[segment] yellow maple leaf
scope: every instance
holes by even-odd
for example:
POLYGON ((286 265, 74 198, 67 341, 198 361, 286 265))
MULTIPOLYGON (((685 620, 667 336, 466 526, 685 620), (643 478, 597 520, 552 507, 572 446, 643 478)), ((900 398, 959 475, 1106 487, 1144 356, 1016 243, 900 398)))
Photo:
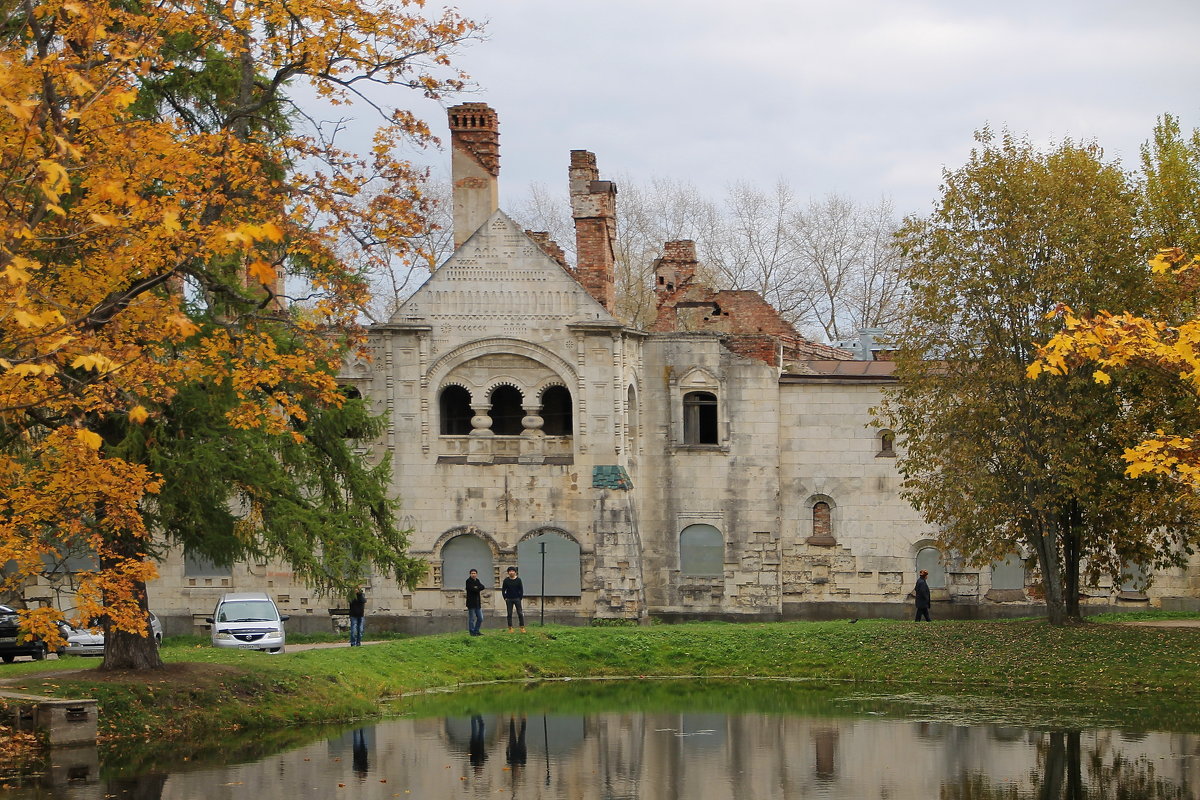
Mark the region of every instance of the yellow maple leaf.
POLYGON ((150 417, 147 411, 142 405, 138 405, 129 410, 128 417, 130 421, 136 424, 142 424, 150 417))
POLYGON ((257 260, 250 263, 248 267, 248 274, 263 284, 271 284, 276 281, 277 277, 274 267, 265 261, 257 260))
POLYGON ((93 450, 99 450, 102 444, 102 440, 100 436, 92 431, 84 430, 78 430, 75 435, 83 444, 93 450))
POLYGON ((1111 382, 1111 378, 1109 374, 1101 370, 1095 370, 1093 376, 1094 382, 1101 384, 1108 384, 1111 382))

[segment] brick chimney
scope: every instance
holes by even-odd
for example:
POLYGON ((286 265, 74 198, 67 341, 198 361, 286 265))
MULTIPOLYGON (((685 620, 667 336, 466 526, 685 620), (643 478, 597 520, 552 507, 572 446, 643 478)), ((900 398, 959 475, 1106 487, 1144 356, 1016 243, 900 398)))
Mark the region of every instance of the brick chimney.
POLYGON ((485 103, 471 102, 448 108, 449 127, 451 132, 454 248, 459 248, 498 208, 499 138, 497 113, 485 103))
POLYGON ((600 181, 594 153, 574 149, 570 155, 569 181, 572 212, 576 233, 576 250, 577 254, 576 277, 593 297, 610 312, 615 308, 614 271, 616 231, 616 185, 610 181, 600 181))
POLYGON ((697 265, 696 249, 694 241, 690 240, 667 241, 664 245, 663 256, 655 262, 655 292, 660 301, 667 295, 692 283, 697 265))

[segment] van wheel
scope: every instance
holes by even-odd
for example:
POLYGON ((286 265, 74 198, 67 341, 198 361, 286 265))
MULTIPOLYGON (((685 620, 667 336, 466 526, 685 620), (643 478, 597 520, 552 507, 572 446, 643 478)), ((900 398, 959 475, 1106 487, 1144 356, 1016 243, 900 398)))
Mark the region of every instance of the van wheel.
POLYGON ((32 659, 35 661, 40 661, 46 658, 46 653, 45 649, 41 649, 36 651, 32 654, 32 659))
POLYGON ((15 656, 13 655, 2 655, 2 659, 4 663, 13 663, 15 656))

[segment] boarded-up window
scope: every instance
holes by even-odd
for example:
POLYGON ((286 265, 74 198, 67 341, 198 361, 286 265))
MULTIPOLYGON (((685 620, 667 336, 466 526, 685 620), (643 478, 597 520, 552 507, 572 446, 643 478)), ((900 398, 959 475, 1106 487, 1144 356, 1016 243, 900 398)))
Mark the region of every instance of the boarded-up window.
POLYGON ((184 558, 184 577, 194 577, 198 578, 211 577, 231 577, 231 566, 217 564, 206 556, 185 551, 184 558))
POLYGON ((995 562, 992 566, 992 589, 1001 590, 1023 590, 1025 586, 1025 563, 1018 555, 1014 553, 1002 560, 995 562))
POLYGON ((927 582, 930 589, 944 589, 947 585, 946 574, 941 555, 937 549, 932 547, 925 547, 918 551, 916 559, 916 567, 918 572, 923 569, 928 571, 927 582))
POLYGON ((681 532, 679 540, 680 562, 681 575, 700 577, 721 577, 724 573, 724 547, 722 535, 715 527, 705 524, 689 525, 681 532))
POLYGON ((1122 581, 1120 587, 1121 592, 1141 593, 1145 591, 1149 583, 1147 571, 1142 565, 1128 561, 1122 568, 1122 581))
POLYGON ((440 435, 469 435, 472 430, 471 420, 473 415, 470 392, 462 386, 452 385, 443 389, 439 397, 440 427, 440 435))
POLYGON ((683 396, 684 430, 684 443, 689 444, 718 444, 718 408, 716 396, 709 392, 689 392, 683 396))
POLYGON ((820 501, 814 504, 812 510, 812 535, 815 537, 828 538, 833 538, 830 504, 826 502, 820 501))
POLYGON ((519 572, 526 595, 542 596, 543 544, 545 553, 545 596, 581 596, 581 565, 580 548, 577 543, 556 533, 546 531, 521 541, 517 547, 519 572))
POLYGON ((450 539, 442 548, 442 581, 444 589, 465 590, 465 583, 472 568, 478 570, 479 578, 486 586, 491 587, 494 582, 492 552, 487 543, 479 537, 469 534, 463 534, 450 539))

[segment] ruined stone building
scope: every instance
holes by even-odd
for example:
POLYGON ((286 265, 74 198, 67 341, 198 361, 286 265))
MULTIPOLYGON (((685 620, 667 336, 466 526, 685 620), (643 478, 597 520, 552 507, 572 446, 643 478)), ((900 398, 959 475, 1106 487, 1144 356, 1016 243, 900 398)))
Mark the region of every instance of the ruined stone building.
MULTIPOLYGON (((693 243, 669 242, 654 269, 658 317, 643 330, 613 316, 617 186, 601 178, 592 152, 571 151, 568 174, 578 262, 571 267, 547 236, 525 231, 498 207, 499 136, 496 112, 480 103, 450 108, 455 252, 387 322, 370 328, 370 359, 349 365, 342 376, 386 419, 386 434, 368 447, 370 460, 390 459, 405 526, 412 528, 412 554, 428 561, 428 578, 413 591, 376 576, 368 586, 373 624, 414 631, 461 627, 464 580, 472 567, 497 590, 506 566, 518 565, 527 591, 526 612, 566 622, 602 618, 756 618, 905 615, 918 568, 929 568, 941 617, 1030 613, 1027 570, 1019 557, 979 570, 937 551, 933 532, 900 496, 892 433, 872 427, 871 409, 893 377, 890 361, 873 359, 868 342, 856 354, 806 340, 755 292, 715 290, 698 281, 693 243)), ((224 569, 179 558, 169 561, 151 590, 151 606, 176 628, 208 615, 221 591, 267 590, 297 625, 328 626, 327 609, 345 602, 315 597, 281 565, 250 564, 224 569)), ((1123 596, 1164 605, 1193 603, 1200 592, 1195 571, 1162 575, 1149 596, 1123 596)), ((504 613, 498 590, 484 598, 488 615, 504 613)), ((1121 586, 1097 590, 1097 601, 1118 601, 1121 586)))

